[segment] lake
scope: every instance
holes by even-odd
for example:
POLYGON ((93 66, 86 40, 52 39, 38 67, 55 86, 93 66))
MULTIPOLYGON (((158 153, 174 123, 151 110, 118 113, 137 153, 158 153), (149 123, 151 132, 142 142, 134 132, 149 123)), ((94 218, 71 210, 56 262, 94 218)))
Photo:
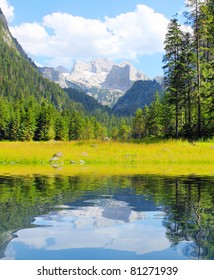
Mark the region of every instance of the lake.
POLYGON ((149 175, 123 176, 95 176, 91 175, 69 176, 43 176, 39 175, 23 176, 11 176, 0 176, 0 259, 39 260, 126 260, 159 260, 214 259, 214 177, 198 177, 193 175, 186 177, 169 177, 149 175))

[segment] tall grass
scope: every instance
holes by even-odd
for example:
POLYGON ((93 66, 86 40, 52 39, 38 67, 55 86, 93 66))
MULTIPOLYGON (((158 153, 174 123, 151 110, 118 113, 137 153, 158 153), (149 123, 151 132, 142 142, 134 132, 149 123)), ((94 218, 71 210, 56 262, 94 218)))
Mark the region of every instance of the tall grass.
POLYGON ((93 141, 83 142, 74 141, 70 142, 0 142, 0 173, 43 173, 69 173, 88 172, 112 174, 123 173, 130 173, 173 174, 183 175, 192 173, 197 174, 201 174, 214 175, 214 142, 197 142, 193 144, 186 141, 176 141, 171 140, 163 142, 146 144, 110 142, 93 141), (50 166, 50 158, 57 152, 62 152, 62 157, 54 167, 59 167, 55 169, 50 166))

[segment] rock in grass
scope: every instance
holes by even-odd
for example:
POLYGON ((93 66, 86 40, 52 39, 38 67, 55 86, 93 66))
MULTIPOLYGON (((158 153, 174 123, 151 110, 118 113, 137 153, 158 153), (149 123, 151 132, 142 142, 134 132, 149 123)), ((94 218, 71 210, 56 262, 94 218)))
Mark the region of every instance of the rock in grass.
POLYGON ((57 161, 62 157, 62 153, 60 152, 55 153, 52 157, 51 156, 50 162, 57 161))
POLYGON ((106 137, 102 140, 109 142, 107 141, 111 141, 112 140, 108 137, 106 137))
POLYGON ((94 148, 98 147, 98 144, 91 144, 91 147, 96 147, 94 148))
POLYGON ((57 169, 61 170, 62 168, 62 166, 60 164, 54 163, 50 165, 55 169, 57 169))
POLYGON ((61 158, 62 156, 62 152, 58 152, 54 154, 53 157, 61 158))

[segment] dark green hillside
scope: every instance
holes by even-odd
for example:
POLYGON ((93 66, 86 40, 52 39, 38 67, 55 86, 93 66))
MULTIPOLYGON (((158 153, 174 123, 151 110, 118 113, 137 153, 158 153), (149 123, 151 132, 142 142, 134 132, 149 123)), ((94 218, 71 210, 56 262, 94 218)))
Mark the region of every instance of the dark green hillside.
POLYGON ((14 141, 18 140, 25 141, 33 140, 44 141, 53 139, 58 140, 86 139, 97 138, 102 138, 105 134, 105 125, 100 123, 91 115, 90 110, 95 110, 97 104, 93 105, 87 104, 87 98, 83 96, 79 98, 72 98, 62 89, 56 84, 43 77, 35 65, 22 49, 17 40, 13 38, 8 28, 6 20, 0 9, 0 140, 10 140, 14 141))
POLYGON ((161 93, 163 92, 163 89, 159 83, 154 80, 152 81, 139 81, 135 82, 131 88, 125 93, 125 95, 120 98, 113 108, 113 111, 121 115, 134 115, 137 109, 139 108, 143 108, 147 105, 148 106, 154 101, 156 92, 161 93))
POLYGON ((48 102, 53 103, 56 108, 63 108, 68 98, 61 88, 48 80, 43 78, 34 65, 24 52, 21 46, 17 42, 11 35, 7 27, 7 26, 0 16, 0 96, 5 97, 10 101, 17 99, 22 99, 34 96, 37 101, 41 101, 44 97, 48 102))
POLYGON ((88 112, 94 113, 98 110, 100 110, 107 113, 112 114, 113 112, 108 106, 104 106, 92 97, 87 95, 86 93, 80 90, 72 88, 68 88, 63 90, 67 93, 71 100, 72 100, 78 103, 81 103, 85 110, 88 112))

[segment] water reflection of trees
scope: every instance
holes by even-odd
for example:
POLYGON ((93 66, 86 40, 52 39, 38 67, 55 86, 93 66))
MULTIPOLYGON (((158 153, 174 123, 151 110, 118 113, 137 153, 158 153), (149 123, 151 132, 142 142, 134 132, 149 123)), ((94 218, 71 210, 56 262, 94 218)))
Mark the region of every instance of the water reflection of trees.
MULTIPOLYGON (((0 177, 0 249, 10 239, 9 235, 19 229, 32 227, 32 221, 34 217, 54 211, 54 206, 80 201, 84 201, 84 196, 111 195, 118 199, 127 199, 127 196, 121 197, 117 197, 118 193, 128 190, 136 199, 132 199, 127 201, 136 212, 142 200, 138 199, 142 196, 150 201, 154 201, 157 206, 161 207, 166 214, 163 224, 167 228, 166 235, 174 247, 178 248, 183 243, 186 245, 181 248, 183 255, 196 259, 214 259, 214 178, 182 177, 177 178, 156 176, 110 176, 103 177, 85 176, 51 176, 53 177, 36 175, 25 177, 14 176, 12 177, 8 176, 0 177)), ((143 207, 149 207, 153 207, 151 203, 143 207)))
POLYGON ((182 244, 181 248, 182 254, 192 259, 214 259, 214 178, 200 178, 198 177, 190 176, 188 177, 180 177, 176 178, 166 177, 154 177, 148 178, 135 177, 133 180, 138 183, 136 184, 138 193, 142 192, 155 200, 157 205, 163 206, 163 209, 166 214, 163 223, 167 230, 166 236, 175 248, 182 244))
POLYGON ((214 212, 213 208, 214 196, 214 191, 212 187, 213 181, 200 180, 196 178, 196 180, 186 180, 184 179, 175 181, 174 192, 174 199, 170 199, 166 211, 167 214, 164 220, 164 225, 167 229, 167 236, 174 246, 181 242, 188 242, 183 249, 183 254, 188 254, 188 258, 199 259, 214 259, 214 212), (188 245, 191 245, 191 250, 189 250, 188 245))

